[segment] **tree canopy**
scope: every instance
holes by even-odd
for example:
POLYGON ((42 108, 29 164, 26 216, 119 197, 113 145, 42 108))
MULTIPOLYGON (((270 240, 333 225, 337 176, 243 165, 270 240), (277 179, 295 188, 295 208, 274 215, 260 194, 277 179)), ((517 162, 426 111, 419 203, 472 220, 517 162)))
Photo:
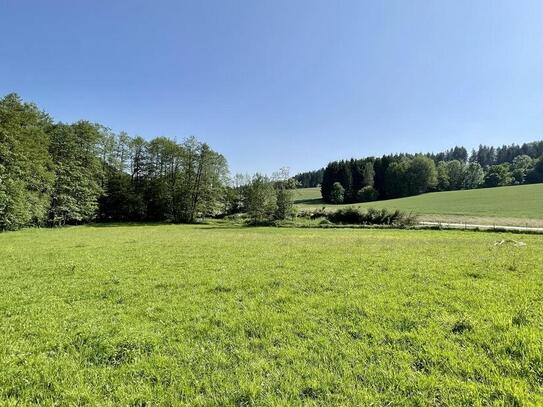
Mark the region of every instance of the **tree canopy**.
POLYGON ((0 99, 0 230, 12 230, 27 226, 76 224, 97 219, 121 221, 126 220, 193 222, 199 217, 212 215, 222 210, 223 195, 228 182, 228 166, 224 157, 192 136, 179 143, 164 136, 147 141, 140 137, 131 137, 123 132, 116 135, 103 126, 85 121, 80 121, 72 124, 56 123, 33 104, 24 102, 14 93, 0 99))
MULTIPOLYGON (((325 202, 337 203, 339 199, 343 203, 363 202, 368 200, 397 198, 432 191, 444 191, 519 184, 530 182, 539 182, 539 165, 543 151, 543 141, 524 143, 520 146, 514 144, 495 148, 481 145, 468 156, 466 148, 458 146, 437 154, 398 154, 330 162, 323 170, 321 182, 321 194, 325 202), (341 194, 339 186, 344 190, 341 194)), ((300 180, 306 180, 312 172, 306 172, 294 177, 300 180)))

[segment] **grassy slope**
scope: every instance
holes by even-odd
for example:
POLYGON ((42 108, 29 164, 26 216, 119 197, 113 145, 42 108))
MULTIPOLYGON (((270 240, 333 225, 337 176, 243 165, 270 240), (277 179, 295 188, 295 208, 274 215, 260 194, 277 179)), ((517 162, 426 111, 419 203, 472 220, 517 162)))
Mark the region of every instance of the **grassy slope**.
POLYGON ((63 230, 31 230, 0 234, 0 405, 35 403, 66 405, 156 405, 277 405, 321 404, 326 405, 458 405, 543 403, 543 273, 542 264, 543 237, 513 235, 527 246, 495 245, 495 241, 512 235, 468 232, 294 229, 193 226, 71 227, 63 230))
MULTIPOLYGON (((498 222, 502 219, 502 224, 516 224, 523 225, 527 223, 535 225, 543 225, 543 183, 533 185, 526 185, 462 191, 457 191, 430 193, 412 197, 366 203, 357 205, 363 207, 370 207, 394 209, 399 209, 424 215, 426 219, 458 220, 498 222)), ((319 188, 297 189, 298 206, 302 208, 319 208, 323 206, 319 188)), ((348 205, 327 205, 327 207, 339 207, 348 205)))

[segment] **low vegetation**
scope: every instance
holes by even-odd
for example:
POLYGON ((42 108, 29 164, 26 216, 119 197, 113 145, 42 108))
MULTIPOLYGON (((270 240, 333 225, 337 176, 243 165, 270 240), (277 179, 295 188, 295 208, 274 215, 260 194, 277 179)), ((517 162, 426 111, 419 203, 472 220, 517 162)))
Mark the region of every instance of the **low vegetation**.
POLYGON ((363 209, 352 207, 346 207, 334 211, 330 211, 319 209, 312 211, 303 211, 298 214, 299 217, 304 218, 326 220, 320 224, 360 225, 382 225, 400 227, 410 226, 416 224, 416 216, 397 210, 390 211, 386 209, 374 209, 376 208, 363 209))
POLYGON ((541 253, 543 245, 542 237, 489 233, 428 231, 222 227, 218 225, 154 225, 131 226, 113 225, 72 227, 44 230, 29 229, 0 235, 0 404, 5 405, 295 405, 537 405, 543 404, 543 318, 541 253))

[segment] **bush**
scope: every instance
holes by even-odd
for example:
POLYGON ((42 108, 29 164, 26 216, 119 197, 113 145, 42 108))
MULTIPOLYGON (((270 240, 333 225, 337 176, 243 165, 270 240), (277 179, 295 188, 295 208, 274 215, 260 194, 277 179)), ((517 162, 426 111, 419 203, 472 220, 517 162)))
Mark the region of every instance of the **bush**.
POLYGON ((348 208, 340 209, 336 211, 327 213, 327 219, 333 223, 342 224, 365 224, 365 213, 353 207, 348 208))
POLYGON ((337 182, 335 182, 332 186, 332 190, 330 196, 330 201, 335 204, 340 204, 344 202, 345 194, 345 190, 341 183, 337 182))
POLYGON ((374 187, 370 186, 365 186, 358 191, 357 196, 357 200, 360 202, 368 202, 377 200, 378 196, 378 192, 374 187))
POLYGON ((322 209, 308 210, 303 210, 296 213, 297 217, 310 219, 312 220, 321 218, 325 218, 327 217, 327 213, 323 207, 322 209))
POLYGON ((369 225, 382 225, 405 226, 413 225, 417 218, 411 214, 406 214, 398 210, 392 211, 385 209, 380 209, 369 208, 366 212, 357 208, 351 207, 332 212, 327 213, 327 219, 332 222, 338 224, 369 225))
POLYGON ((281 187, 276 190, 276 209, 274 215, 274 220, 284 220, 292 218, 295 214, 295 210, 293 198, 293 194, 292 190, 281 187))

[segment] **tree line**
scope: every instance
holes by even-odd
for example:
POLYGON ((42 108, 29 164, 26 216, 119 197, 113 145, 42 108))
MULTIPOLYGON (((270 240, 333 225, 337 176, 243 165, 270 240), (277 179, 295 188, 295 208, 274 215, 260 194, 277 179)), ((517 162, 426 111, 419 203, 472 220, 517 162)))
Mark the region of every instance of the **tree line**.
POLYGON ((320 186, 323 200, 330 203, 353 203, 410 196, 432 191, 445 191, 543 182, 543 140, 519 145, 514 144, 495 147, 481 145, 469 155, 465 147, 458 147, 436 154, 398 154, 330 162, 323 170, 311 171, 296 175, 295 179, 300 180, 303 186, 320 186))
POLYGON ((158 137, 151 140, 130 136, 124 132, 116 134, 104 126, 86 121, 80 121, 71 124, 56 122, 34 104, 23 102, 17 94, 10 94, 0 99, 0 230, 14 230, 28 226, 58 226, 96 221, 164 221, 180 223, 190 223, 202 218, 232 215, 245 213, 250 223, 258 224, 286 219, 294 215, 292 189, 297 185, 284 169, 270 178, 259 174, 252 176, 237 175, 230 180, 226 158, 192 136, 179 142, 166 137, 158 137))
POLYGON ((125 133, 116 135, 103 126, 85 121, 69 124, 55 122, 34 104, 24 102, 14 93, 0 99, 0 230, 12 230, 27 226, 52 226, 83 223, 96 219, 121 221, 130 220, 192 222, 198 214, 212 213, 220 204, 227 181, 228 171, 226 160, 207 145, 192 138, 179 142, 162 137, 147 141, 140 137, 130 137, 125 133))
POLYGON ((99 219, 111 221, 150 221, 193 222, 197 216, 210 216, 221 210, 223 194, 228 180, 228 170, 226 158, 192 136, 179 143, 163 136, 147 141, 140 137, 131 137, 124 133, 117 135, 104 130, 98 149, 99 159, 102 165, 101 180, 102 193, 98 200, 99 207, 97 215, 99 219))
POLYGON ((304 172, 297 174, 293 177, 298 183, 300 188, 308 188, 315 187, 319 186, 322 182, 324 170, 323 168, 317 170, 304 172))
POLYGON ((399 154, 331 162, 323 169, 290 177, 287 170, 282 170, 270 177, 259 174, 253 176, 239 175, 230 178, 226 158, 192 136, 180 142, 163 136, 148 141, 140 137, 132 137, 123 132, 116 134, 102 125, 83 121, 69 124, 55 121, 34 104, 24 102, 14 93, 0 99, 0 230, 13 230, 27 226, 57 226, 94 221, 149 221, 194 222, 199 218, 244 215, 253 225, 286 220, 294 215, 293 189, 299 186, 312 186, 320 184, 324 201, 336 203, 367 201, 413 195, 426 192, 543 182, 543 142, 497 147, 481 146, 469 156, 465 148, 457 147, 438 154, 399 154))
POLYGON ((252 176, 248 175, 238 174, 234 176, 226 190, 225 201, 226 204, 223 213, 226 216, 234 216, 242 214, 246 216, 251 224, 268 224, 275 221, 283 221, 293 217, 295 214, 294 199, 294 190, 300 185, 289 174, 288 168, 282 168, 270 177, 258 173, 252 176))

